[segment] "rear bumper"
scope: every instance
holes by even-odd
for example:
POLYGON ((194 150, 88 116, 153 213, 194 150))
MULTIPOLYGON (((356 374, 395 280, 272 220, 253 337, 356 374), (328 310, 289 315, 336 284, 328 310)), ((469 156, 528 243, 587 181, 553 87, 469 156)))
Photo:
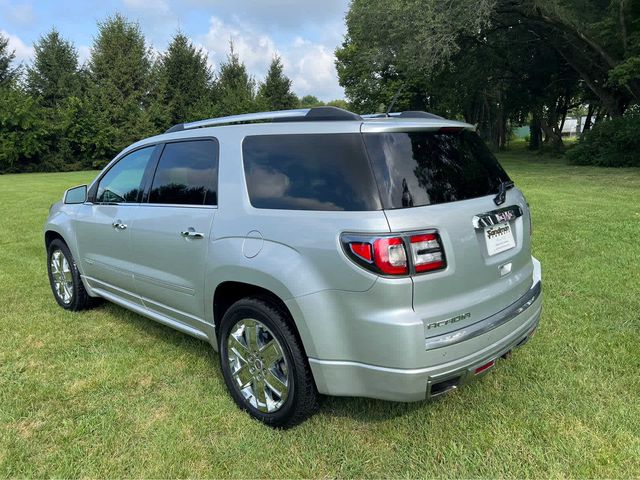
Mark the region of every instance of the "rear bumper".
POLYGON ((534 285, 511 310, 504 311, 479 323, 490 328, 466 331, 456 342, 448 338, 440 345, 422 343, 425 350, 430 349, 429 358, 439 358, 443 361, 419 368, 392 368, 360 362, 308 358, 319 392, 330 395, 366 397, 406 402, 423 400, 456 388, 481 375, 490 369, 492 362, 507 354, 528 341, 538 325, 542 308, 541 279, 539 263, 535 259, 534 285), (480 373, 476 373, 477 369, 487 365, 491 365, 480 373), (523 310, 517 311, 524 306, 523 310))

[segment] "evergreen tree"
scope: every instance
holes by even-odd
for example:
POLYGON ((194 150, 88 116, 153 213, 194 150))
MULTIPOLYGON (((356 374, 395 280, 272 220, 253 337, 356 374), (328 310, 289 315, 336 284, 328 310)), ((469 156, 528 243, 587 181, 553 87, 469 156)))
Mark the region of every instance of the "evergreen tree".
POLYGON ((45 144, 44 139, 47 132, 48 126, 40 114, 36 101, 17 85, 10 84, 0 87, 0 173, 9 172, 19 172, 39 170, 48 170, 47 166, 41 164, 41 155, 45 150, 45 144))
POLYGON ((256 110, 255 87, 255 80, 247 73, 246 66, 240 60, 233 48, 233 44, 231 44, 231 48, 226 62, 221 65, 219 77, 215 87, 215 92, 217 103, 218 114, 223 115, 229 115, 245 113, 249 113, 256 110))
POLYGON ((19 75, 19 67, 12 67, 13 60, 15 59, 15 51, 9 50, 9 39, 0 32, 0 86, 3 86, 16 80, 19 75))
POLYGON ((35 54, 32 66, 28 68, 26 82, 28 91, 33 95, 41 97, 41 104, 46 107, 53 107, 63 100, 71 96, 78 95, 80 87, 80 81, 78 69, 78 53, 71 43, 63 39, 56 30, 52 29, 48 34, 40 38, 34 45, 35 54))
POLYGON ((164 128, 177 123, 196 120, 212 115, 212 103, 211 99, 213 75, 207 63, 207 54, 201 49, 197 49, 183 33, 177 33, 173 38, 166 53, 161 56, 157 66, 156 79, 157 99, 166 112, 162 119, 166 123, 158 126, 164 128))
MULTIPOLYGON (((98 24, 99 31, 92 48, 89 64, 90 81, 88 91, 89 105, 98 111, 88 116, 104 121, 101 131, 110 131, 111 144, 106 147, 107 155, 111 157, 131 143, 155 132, 150 120, 150 116, 147 110, 150 98, 149 91, 151 84, 151 55, 142 32, 138 24, 130 22, 119 13, 98 24)), ((105 160, 96 158, 96 161, 105 160)))
POLYGON ((36 102, 22 87, 18 81, 20 74, 21 66, 13 66, 15 52, 9 49, 9 39, 0 33, 0 173, 11 172, 29 171, 40 169, 37 165, 44 147, 42 140, 48 127, 41 116, 36 102))
POLYGON ((272 61, 264 83, 260 85, 258 98, 261 108, 268 110, 283 110, 295 108, 298 104, 298 98, 291 90, 291 80, 284 75, 282 62, 279 56, 275 56, 272 61))

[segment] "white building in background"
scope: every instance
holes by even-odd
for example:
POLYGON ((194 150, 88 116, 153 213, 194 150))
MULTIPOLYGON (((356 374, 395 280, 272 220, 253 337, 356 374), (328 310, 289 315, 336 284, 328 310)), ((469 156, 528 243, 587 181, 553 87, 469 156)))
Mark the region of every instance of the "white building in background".
MULTIPOLYGON (((587 116, 583 116, 579 118, 567 117, 563 126, 562 132, 562 136, 571 137, 577 136, 581 134, 583 129, 586 122, 587 116)), ((592 117, 592 123, 596 119, 592 117)))

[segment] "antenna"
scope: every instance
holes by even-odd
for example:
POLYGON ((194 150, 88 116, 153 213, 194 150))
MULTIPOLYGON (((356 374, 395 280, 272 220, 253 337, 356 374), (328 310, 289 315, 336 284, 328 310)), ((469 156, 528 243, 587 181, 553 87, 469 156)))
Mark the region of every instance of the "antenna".
POLYGON ((391 115, 389 115, 393 108, 400 94, 404 87, 404 83, 402 83, 392 99, 392 100, 386 111, 386 116, 388 117, 391 115))

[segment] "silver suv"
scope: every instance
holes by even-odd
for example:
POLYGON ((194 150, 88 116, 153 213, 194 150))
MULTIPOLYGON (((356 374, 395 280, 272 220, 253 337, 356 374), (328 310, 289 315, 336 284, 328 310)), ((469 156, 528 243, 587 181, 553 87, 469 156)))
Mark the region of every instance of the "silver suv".
POLYGON ((319 394, 368 397, 396 401, 419 401, 446 393, 491 369, 496 361, 527 341, 537 327, 541 311, 541 272, 539 262, 531 256, 531 223, 527 201, 470 126, 423 112, 362 116, 331 107, 241 115, 178 125, 163 134, 137 142, 120 153, 89 186, 72 187, 51 209, 45 228, 49 278, 56 301, 67 310, 83 310, 100 297, 207 342, 220 352, 222 375, 236 404, 270 426, 287 427, 302 421, 317 408, 319 394))

